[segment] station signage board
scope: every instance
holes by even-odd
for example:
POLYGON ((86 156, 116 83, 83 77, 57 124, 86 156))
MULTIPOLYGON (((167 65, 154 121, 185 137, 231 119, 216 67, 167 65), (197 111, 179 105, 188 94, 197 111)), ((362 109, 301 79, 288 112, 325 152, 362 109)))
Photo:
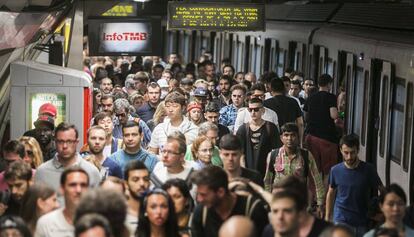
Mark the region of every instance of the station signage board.
POLYGON ((182 29, 194 30, 232 31, 265 31, 265 17, 264 4, 241 3, 229 2, 200 2, 196 3, 182 2, 168 2, 168 22, 167 24, 168 30, 184 30, 182 29))
POLYGON ((152 19, 120 18, 102 18, 98 19, 88 19, 88 36, 90 48, 90 55, 101 55, 105 56, 114 55, 157 55, 161 54, 159 45, 162 43, 161 36, 161 24, 160 20, 152 19))

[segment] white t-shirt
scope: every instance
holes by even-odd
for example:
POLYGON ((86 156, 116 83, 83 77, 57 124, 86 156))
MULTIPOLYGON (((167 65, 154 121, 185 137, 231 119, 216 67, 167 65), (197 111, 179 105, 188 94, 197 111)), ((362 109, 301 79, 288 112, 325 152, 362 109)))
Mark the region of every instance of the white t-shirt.
POLYGON ((151 140, 149 144, 149 147, 154 148, 159 148, 161 151, 167 140, 167 136, 173 133, 173 132, 178 131, 184 134, 186 141, 187 145, 192 144, 193 140, 197 137, 198 133, 198 127, 191 122, 185 117, 183 117, 183 120, 181 124, 177 127, 172 126, 169 119, 167 118, 165 119, 163 123, 157 125, 153 130, 151 140))
POLYGON ((74 237, 74 226, 69 224, 66 220, 63 214, 64 208, 60 208, 42 216, 41 216, 37 222, 36 229, 34 237, 74 237))
POLYGON ((154 168, 153 172, 159 180, 160 181, 164 184, 167 180, 175 178, 179 178, 185 180, 186 180, 190 173, 192 169, 191 165, 186 161, 186 164, 184 165, 184 169, 182 172, 174 174, 168 172, 166 167, 164 166, 163 162, 158 162, 154 168))
MULTIPOLYGON (((245 123, 249 122, 251 119, 250 113, 248 111, 246 107, 239 109, 237 115, 234 127, 234 129, 233 133, 236 134, 239 127, 245 123)), ((262 117, 263 120, 268 121, 274 124, 279 128, 278 121, 278 117, 276 112, 270 109, 265 107, 265 111, 262 117)))
POLYGON ((128 212, 127 213, 125 221, 125 225, 129 231, 130 237, 135 237, 135 233, 138 226, 138 216, 132 214, 128 212))

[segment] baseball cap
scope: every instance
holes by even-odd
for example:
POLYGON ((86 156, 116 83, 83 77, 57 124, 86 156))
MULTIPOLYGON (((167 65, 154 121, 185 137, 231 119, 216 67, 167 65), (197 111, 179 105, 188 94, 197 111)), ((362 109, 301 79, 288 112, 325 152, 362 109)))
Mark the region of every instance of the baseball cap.
POLYGON ((196 88, 194 92, 194 96, 203 97, 207 97, 207 91, 206 89, 202 87, 197 87, 199 88, 196 88))
POLYGON ((53 117, 56 117, 57 113, 57 109, 56 108, 53 104, 49 103, 44 103, 46 104, 41 105, 39 109, 39 115, 47 114, 53 117))
POLYGON ((55 124, 54 126, 54 122, 55 122, 53 117, 46 115, 40 115, 36 121, 34 122, 34 126, 37 127, 41 125, 42 124, 44 124, 50 128, 52 129, 50 130, 54 130, 55 124))

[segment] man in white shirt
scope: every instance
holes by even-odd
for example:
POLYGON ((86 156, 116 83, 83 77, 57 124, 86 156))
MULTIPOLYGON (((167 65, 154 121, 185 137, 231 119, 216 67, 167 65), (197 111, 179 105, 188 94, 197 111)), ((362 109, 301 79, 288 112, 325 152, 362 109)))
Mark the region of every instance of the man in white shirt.
POLYGON ((158 162, 153 171, 151 175, 151 180, 155 186, 159 187, 168 180, 174 178, 179 178, 188 181, 189 177, 193 170, 190 165, 186 165, 184 161, 186 150, 186 144, 184 136, 180 132, 175 132, 167 137, 167 141, 161 152, 161 161, 163 162, 158 162))
POLYGON ((164 122, 156 126, 153 131, 151 141, 150 140, 148 151, 154 154, 160 154, 160 150, 162 150, 167 140, 167 136, 177 131, 184 134, 186 143, 191 144, 193 140, 197 137, 198 131, 198 127, 191 122, 185 117, 183 115, 184 108, 186 108, 186 101, 184 96, 177 92, 173 92, 168 94, 165 100, 165 109, 167 114, 167 118, 165 118, 164 122))
POLYGON ((65 207, 56 210, 42 216, 38 221, 36 226, 35 237, 70 237, 74 236, 73 220, 76 208, 79 203, 82 194, 88 189, 89 183, 89 178, 87 172, 81 168, 76 166, 66 169, 62 174, 60 180, 61 188, 65 201, 65 207))
MULTIPOLYGON (((236 134, 238 129, 241 125, 250 121, 251 119, 250 114, 246 107, 239 109, 237 114, 236 121, 235 121, 233 134, 236 134)), ((264 84, 260 83, 256 83, 258 84, 253 85, 250 90, 251 94, 250 99, 253 98, 258 98, 262 100, 262 102, 265 98, 265 92, 266 90, 264 84)), ((274 111, 270 109, 265 107, 265 111, 262 117, 263 120, 268 121, 274 124, 279 128, 278 119, 277 113, 274 111)))

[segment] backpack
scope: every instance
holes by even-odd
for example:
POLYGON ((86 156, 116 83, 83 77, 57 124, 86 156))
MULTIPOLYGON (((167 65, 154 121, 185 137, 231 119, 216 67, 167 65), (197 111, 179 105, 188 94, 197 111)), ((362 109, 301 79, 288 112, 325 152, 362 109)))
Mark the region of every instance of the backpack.
MULTIPOLYGON (((255 207, 260 203, 260 199, 257 199, 253 200, 253 195, 248 195, 246 204, 245 209, 244 216, 248 217, 250 218, 255 207)), ((208 209, 206 206, 203 206, 202 213, 202 224, 203 228, 205 228, 207 219, 208 209)))
MULTIPOLYGON (((309 151, 301 148, 299 148, 304 162, 304 175, 305 183, 307 182, 307 178, 309 173, 309 151)), ((270 159, 267 172, 273 172, 274 166, 277 156, 279 152, 279 148, 275 148, 277 149, 273 149, 270 153, 270 159)))

